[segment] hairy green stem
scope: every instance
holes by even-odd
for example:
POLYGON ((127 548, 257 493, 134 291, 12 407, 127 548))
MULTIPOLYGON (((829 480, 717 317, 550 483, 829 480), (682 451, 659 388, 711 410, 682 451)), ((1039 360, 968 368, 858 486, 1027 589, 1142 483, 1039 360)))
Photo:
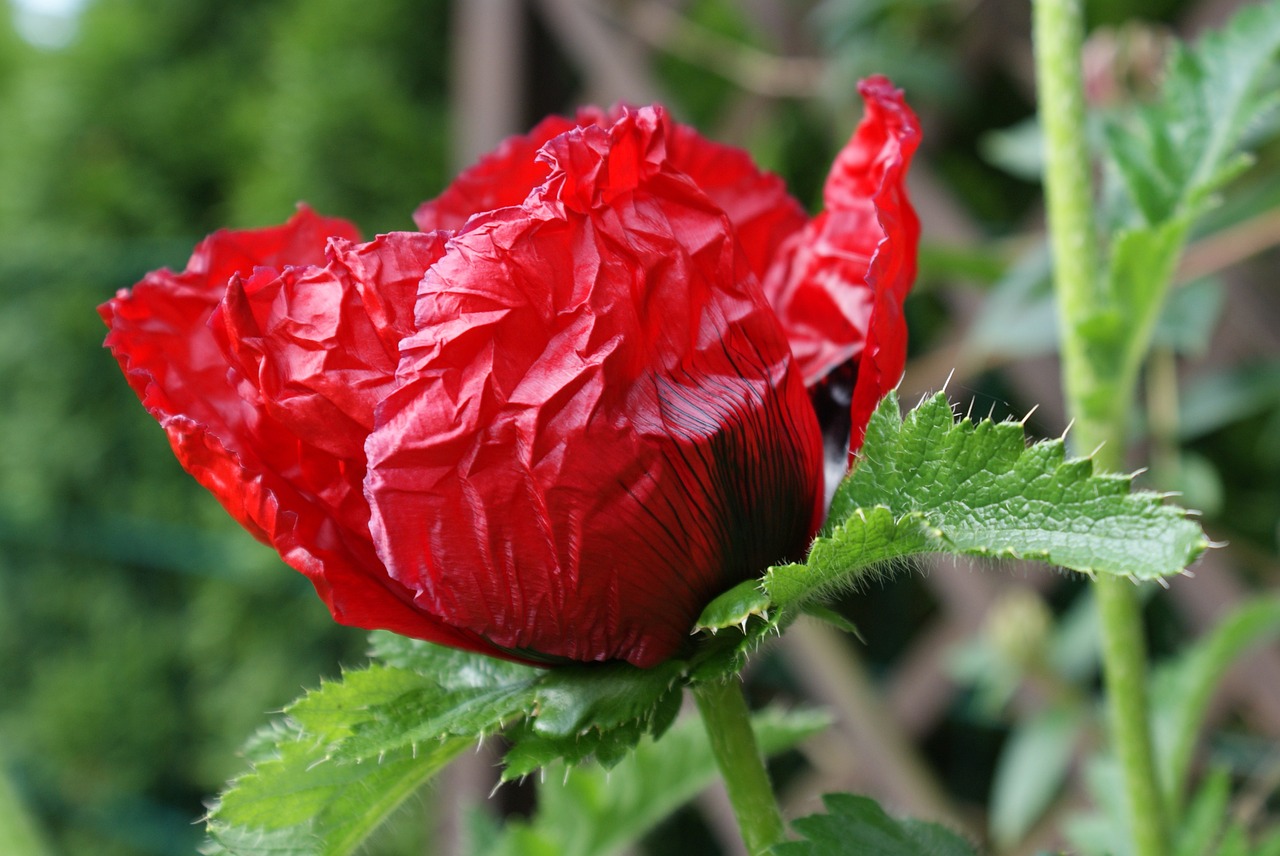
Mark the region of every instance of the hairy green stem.
POLYGON ((739 680, 732 679, 724 682, 707 682, 694 685, 693 692, 747 850, 753 856, 761 856, 784 838, 784 827, 780 811, 751 726, 749 710, 739 680))
MULTIPOLYGON (((1122 350, 1097 348, 1085 327, 1109 301, 1098 263, 1091 171, 1086 142, 1082 65, 1083 19, 1079 0, 1035 0, 1033 18, 1040 117, 1045 139, 1045 188, 1058 303, 1065 398, 1075 424, 1074 445, 1085 454, 1096 451, 1099 467, 1115 471, 1122 469, 1129 387, 1122 350)), ((1095 584, 1101 620, 1103 657, 1112 741, 1123 770, 1130 824, 1137 856, 1164 856, 1168 853, 1166 820, 1153 757, 1146 692, 1147 662, 1140 605, 1135 588, 1123 579, 1103 576, 1095 584)))

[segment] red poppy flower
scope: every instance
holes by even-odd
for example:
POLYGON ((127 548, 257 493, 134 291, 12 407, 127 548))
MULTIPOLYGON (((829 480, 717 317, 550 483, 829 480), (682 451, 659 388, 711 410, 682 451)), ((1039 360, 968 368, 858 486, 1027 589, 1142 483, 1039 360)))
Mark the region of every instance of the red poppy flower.
POLYGON ((800 556, 821 521, 822 435, 807 390, 836 368, 855 366, 853 448, 875 401, 899 379, 905 353, 900 304, 912 278, 918 228, 901 183, 919 135, 914 118, 887 81, 863 84, 868 111, 827 182, 824 213, 809 220, 775 177, 761 172, 743 152, 704 140, 657 108, 584 111, 574 120, 551 119, 499 148, 414 215, 423 232, 389 234, 361 244, 352 225, 302 209, 284 227, 215 234, 198 246, 185 272, 156 271, 99 309, 111 330, 106 340, 147 409, 162 423, 181 462, 242 524, 309 577, 337 620, 520 660, 622 660, 648 667, 680 652, 699 610, 716 594, 778 561, 800 556))

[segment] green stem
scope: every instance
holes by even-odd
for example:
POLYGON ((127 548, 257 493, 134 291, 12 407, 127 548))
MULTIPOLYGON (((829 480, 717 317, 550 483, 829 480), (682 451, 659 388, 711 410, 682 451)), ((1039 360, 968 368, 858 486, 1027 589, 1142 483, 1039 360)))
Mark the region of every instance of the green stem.
POLYGON ((1101 575, 1094 586, 1102 626, 1102 650, 1112 742, 1125 777, 1126 795, 1136 854, 1140 856, 1165 856, 1169 853, 1166 820, 1149 726, 1149 708, 1146 690, 1148 671, 1140 601, 1135 587, 1125 579, 1101 575))
MULTIPOLYGON (((1034 32, 1041 121, 1045 138, 1045 183, 1048 219, 1054 260, 1065 396, 1074 424, 1075 447, 1087 454, 1097 450, 1095 461, 1100 468, 1115 471, 1122 469, 1128 400, 1123 351, 1094 348, 1086 327, 1109 302, 1099 271, 1091 171, 1085 136, 1085 117, 1081 55, 1084 28, 1080 0, 1034 0, 1034 32)), ((1100 576, 1095 585, 1102 627, 1102 648, 1112 740, 1124 774, 1128 811, 1137 856, 1167 855, 1167 829, 1152 750, 1146 689, 1147 665, 1140 604, 1133 586, 1123 579, 1100 576)))
POLYGON ((724 682, 710 682, 695 684, 693 692, 746 847, 751 856, 761 856, 784 838, 784 827, 780 811, 751 726, 749 710, 739 681, 732 679, 724 682))

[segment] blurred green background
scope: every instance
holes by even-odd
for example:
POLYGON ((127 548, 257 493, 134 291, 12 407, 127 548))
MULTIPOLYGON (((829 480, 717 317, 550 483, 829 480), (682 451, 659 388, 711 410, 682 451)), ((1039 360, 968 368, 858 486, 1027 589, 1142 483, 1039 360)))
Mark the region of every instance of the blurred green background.
MULTIPOLYGON (((181 470, 100 343, 104 332, 93 308, 155 267, 182 268, 193 244, 212 229, 282 223, 299 201, 358 223, 367 234, 410 227, 413 207, 442 190, 452 173, 502 137, 579 103, 660 100, 711 136, 748 147, 813 206, 832 153, 857 121, 856 78, 881 71, 906 88, 927 135, 912 187, 925 225, 921 283, 909 307, 914 340, 904 399, 941 384, 953 368, 952 396, 1003 416, 1042 406, 1029 425, 1049 436, 1063 431, 1045 286, 1026 0, 690 0, 686 2, 542 0, 8 0, 0 19, 0 849, 12 853, 178 854, 197 847, 204 801, 241 768, 236 747, 302 688, 363 657, 364 633, 334 626, 306 582, 243 532, 181 470)), ((1280 149, 1265 122, 1256 132, 1262 162, 1207 226, 1189 255, 1140 408, 1151 483, 1182 490, 1215 537, 1233 546, 1201 571, 1226 586, 1158 597, 1151 607, 1153 646, 1169 653, 1231 605, 1280 581, 1280 302, 1276 297, 1280 149)), ((836 652, 885 690, 883 702, 923 759, 943 810, 982 834, 995 764, 1012 720, 1037 704, 990 630, 1010 591, 1028 593, 1048 617, 1069 613, 1078 583, 1024 572, 963 576, 944 568, 863 593, 843 604, 868 641, 836 652)), ((1192 35, 1241 4, 1206 0, 1092 2, 1091 95, 1106 110, 1149 91, 1167 33, 1192 35)), ((1217 725, 1248 749, 1276 738, 1279 682, 1224 699, 1217 725)), ((818 697, 792 649, 766 657, 753 678, 756 696, 818 697)), ((428 798, 380 845, 387 852, 450 853, 428 798)), ((659 854, 674 835, 715 848, 715 825, 694 812, 675 820, 648 845, 659 854)), ((1266 684, 1277 668, 1272 651, 1237 685, 1266 684)), ((819 765, 797 757, 779 775, 797 782, 819 765)))

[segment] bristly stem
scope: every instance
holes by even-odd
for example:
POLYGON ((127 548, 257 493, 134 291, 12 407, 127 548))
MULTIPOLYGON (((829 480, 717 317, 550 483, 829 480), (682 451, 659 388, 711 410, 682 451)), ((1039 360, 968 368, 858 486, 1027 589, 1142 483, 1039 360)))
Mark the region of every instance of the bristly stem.
MULTIPOLYGON (((1094 219, 1093 181, 1087 147, 1081 55, 1084 28, 1080 0, 1034 0, 1034 33, 1040 116, 1045 142, 1045 186, 1058 306, 1065 397, 1075 424, 1073 439, 1077 450, 1086 454, 1097 451, 1095 462, 1100 468, 1119 472, 1123 466, 1127 385, 1116 382, 1124 370, 1120 351, 1095 348, 1085 330, 1089 319, 1108 301, 1107 284, 1101 280, 1094 219)), ((1103 575, 1095 583, 1103 636, 1103 658, 1112 741, 1124 774, 1128 810, 1136 856, 1163 856, 1168 853, 1166 820, 1153 757, 1146 686, 1148 672, 1140 605, 1135 588, 1123 579, 1103 575)))
POLYGON ((762 856, 785 837, 783 821, 750 721, 750 714, 739 679, 723 680, 695 684, 693 692, 747 850, 753 856, 762 856))

